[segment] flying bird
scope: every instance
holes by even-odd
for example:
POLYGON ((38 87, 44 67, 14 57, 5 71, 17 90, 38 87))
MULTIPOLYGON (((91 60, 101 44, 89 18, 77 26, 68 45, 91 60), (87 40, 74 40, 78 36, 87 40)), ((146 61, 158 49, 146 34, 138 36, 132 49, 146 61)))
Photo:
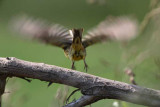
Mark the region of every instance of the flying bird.
POLYGON ((100 22, 97 26, 93 28, 89 31, 87 33, 84 37, 82 37, 83 33, 83 28, 78 28, 68 29, 61 25, 57 24, 49 24, 44 21, 38 19, 34 19, 26 16, 21 16, 23 17, 17 17, 12 20, 12 23, 13 29, 26 36, 27 37, 37 40, 44 43, 59 47, 63 49, 64 51, 65 56, 71 60, 72 64, 71 69, 75 69, 75 61, 83 60, 84 62, 84 69, 87 71, 88 66, 85 59, 86 59, 86 48, 94 44, 104 42, 109 40, 118 41, 128 41, 134 38, 137 34, 137 21, 133 18, 125 16, 115 17, 107 17, 104 21, 100 22))

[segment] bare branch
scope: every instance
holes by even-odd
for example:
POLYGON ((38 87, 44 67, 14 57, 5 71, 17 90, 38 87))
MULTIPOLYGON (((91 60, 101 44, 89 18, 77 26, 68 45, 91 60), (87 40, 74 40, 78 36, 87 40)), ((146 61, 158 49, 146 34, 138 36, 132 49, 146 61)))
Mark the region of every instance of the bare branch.
MULTIPOLYGON (((103 78, 91 75, 86 73, 80 72, 73 70, 55 66, 53 65, 49 65, 42 63, 37 63, 25 61, 10 57, 12 58, 0 58, 0 75, 5 75, 10 76, 21 77, 37 79, 44 81, 52 82, 72 86, 80 89, 82 94, 85 95, 78 100, 67 105, 69 106, 67 107, 71 107, 69 105, 73 104, 88 105, 97 101, 105 98, 112 99, 117 99, 133 103, 138 104, 155 107, 160 107, 160 91, 147 88, 145 88, 116 81, 103 78)), ((79 107, 81 106, 76 106, 79 107)))
POLYGON ((0 107, 2 106, 2 94, 4 93, 6 81, 6 75, 1 74, 3 75, 1 75, 0 73, 0 107))
POLYGON ((92 104, 93 103, 99 100, 103 99, 103 97, 90 96, 84 95, 86 96, 83 96, 77 100, 72 102, 69 104, 68 104, 65 106, 63 107, 81 107, 92 104))

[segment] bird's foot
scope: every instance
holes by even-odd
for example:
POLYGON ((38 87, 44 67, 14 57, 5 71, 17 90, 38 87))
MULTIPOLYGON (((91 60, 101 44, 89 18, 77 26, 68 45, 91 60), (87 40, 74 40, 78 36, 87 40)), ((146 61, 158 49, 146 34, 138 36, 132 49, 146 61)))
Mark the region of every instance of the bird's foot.
POLYGON ((85 62, 84 69, 87 73, 88 67, 88 66, 85 62))
POLYGON ((76 67, 72 65, 71 69, 76 70, 76 67))

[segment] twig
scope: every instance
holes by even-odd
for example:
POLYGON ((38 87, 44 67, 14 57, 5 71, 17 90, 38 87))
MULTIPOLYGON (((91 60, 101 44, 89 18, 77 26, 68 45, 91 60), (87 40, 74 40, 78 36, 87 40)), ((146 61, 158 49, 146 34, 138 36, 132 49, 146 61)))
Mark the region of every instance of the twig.
POLYGON ((30 83, 32 80, 28 79, 24 77, 20 77, 20 78, 25 80, 30 83))
POLYGON ((66 105, 68 103, 71 96, 76 92, 80 90, 81 89, 77 89, 73 91, 69 96, 66 101, 66 105))
POLYGON ((93 103, 99 100, 104 99, 103 97, 89 96, 85 96, 87 95, 83 96, 77 100, 70 103, 62 107, 81 107, 92 104, 93 103))
POLYGON ((135 81, 135 75, 131 68, 127 68, 123 71, 129 76, 130 79, 130 82, 135 85, 137 85, 137 83, 135 81))
POLYGON ((150 22, 151 18, 159 14, 160 14, 160 7, 153 9, 148 13, 146 15, 144 18, 145 19, 141 22, 140 29, 140 33, 138 34, 142 34, 146 28, 148 23, 150 22))
POLYGON ((81 105, 76 107, 80 107, 84 105, 88 105, 105 98, 112 99, 116 99, 142 105, 156 107, 160 107, 160 91, 147 88, 145 88, 121 82, 111 80, 99 77, 85 73, 81 72, 52 65, 48 65, 43 63, 37 63, 25 61, 19 59, 13 58, 5 59, 7 58, 0 58, 0 75, 2 75, 6 74, 9 76, 21 77, 37 79, 44 81, 51 82, 68 85, 77 88, 79 88, 84 96, 74 102, 71 103, 81 105))

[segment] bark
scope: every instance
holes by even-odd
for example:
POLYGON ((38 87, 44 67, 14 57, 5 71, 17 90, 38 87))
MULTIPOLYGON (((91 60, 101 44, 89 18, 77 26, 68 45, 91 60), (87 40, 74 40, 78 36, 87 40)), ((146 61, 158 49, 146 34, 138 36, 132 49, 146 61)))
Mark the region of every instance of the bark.
POLYGON ((76 107, 79 107, 91 104, 97 101, 105 98, 110 99, 116 99, 133 103, 148 106, 156 107, 160 107, 160 91, 158 90, 151 89, 125 83, 107 79, 96 76, 81 72, 56 66, 52 65, 48 65, 43 63, 37 63, 26 61, 21 60, 16 58, 11 57, 9 58, 0 58, 0 75, 7 75, 8 77, 12 77, 12 76, 16 77, 27 78, 39 79, 39 80, 62 84, 78 88, 80 89, 83 96, 79 99, 78 100, 67 105, 64 107, 75 107, 75 105, 77 105, 76 107))
MULTIPOLYGON (((2 96, 4 92, 5 89, 6 79, 7 76, 3 74, 0 74, 0 107, 2 106, 2 96)), ((0 69, 0 71, 1 71, 1 70, 0 69)))

